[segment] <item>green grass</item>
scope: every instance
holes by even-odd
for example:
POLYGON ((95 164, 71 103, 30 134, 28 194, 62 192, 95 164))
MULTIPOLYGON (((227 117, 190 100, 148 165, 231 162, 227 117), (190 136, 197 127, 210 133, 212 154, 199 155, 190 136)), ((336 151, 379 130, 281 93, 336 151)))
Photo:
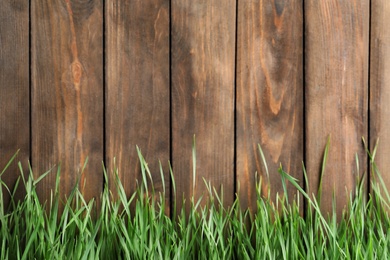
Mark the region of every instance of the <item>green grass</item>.
MULTIPOLYGON (((299 209, 302 202, 281 196, 276 204, 260 195, 261 182, 257 184, 258 196, 256 212, 241 211, 239 198, 228 209, 222 206, 221 196, 205 181, 210 197, 206 202, 190 200, 190 209, 187 213, 174 207, 173 218, 166 216, 165 192, 156 193, 148 180, 152 177, 145 161, 139 151, 143 179, 136 192, 128 199, 119 178, 115 180, 118 196, 114 197, 108 188, 108 179, 100 198, 101 204, 98 208, 94 201, 86 201, 78 189, 74 188, 60 212, 61 204, 59 193, 60 168, 57 172, 57 181, 51 198, 46 207, 39 202, 35 186, 47 173, 34 180, 31 168, 27 179, 22 178, 20 182, 26 188, 26 195, 23 201, 12 201, 9 210, 0 205, 0 259, 386 259, 390 248, 390 238, 388 234, 390 223, 388 214, 390 198, 374 162, 375 150, 372 154, 368 152, 376 182, 372 183, 372 194, 367 197, 364 187, 364 179, 359 179, 341 219, 338 221, 335 213, 326 216, 322 215, 317 201, 318 197, 309 195, 299 186, 297 181, 280 168, 279 172, 283 181, 289 181, 295 186, 307 201, 306 216, 302 216, 299 209)), ((0 199, 3 200, 3 192, 9 192, 5 184, 1 181, 0 199)), ((170 174, 175 194, 175 181, 171 170, 170 174)), ((325 152, 324 165, 326 162, 327 152, 325 152)), ((4 175, 5 168, 0 175, 4 175)))

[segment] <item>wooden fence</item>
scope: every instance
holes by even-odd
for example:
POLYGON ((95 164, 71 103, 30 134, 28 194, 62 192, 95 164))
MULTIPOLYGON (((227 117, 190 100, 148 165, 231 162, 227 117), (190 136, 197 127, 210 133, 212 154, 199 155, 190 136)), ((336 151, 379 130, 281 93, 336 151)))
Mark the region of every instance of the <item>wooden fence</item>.
MULTIPOLYGON (((390 165, 390 119, 390 2, 386 0, 278 0, 36 0, 2 0, 0 6, 0 166, 4 166, 14 152, 20 148, 18 158, 26 168, 29 159, 36 177, 61 161, 61 191, 66 194, 73 185, 86 158, 89 162, 82 176, 83 191, 87 198, 97 197, 104 184, 102 161, 112 171, 115 157, 121 179, 127 192, 133 191, 140 176, 136 145, 140 147, 149 164, 157 190, 162 189, 158 159, 162 162, 168 201, 171 197, 168 160, 172 162, 178 196, 201 195, 205 190, 203 177, 219 189, 223 185, 225 203, 230 204, 236 191, 243 206, 256 207, 255 172, 260 176, 267 175, 256 145, 261 144, 268 164, 270 184, 263 182, 263 193, 270 187, 273 195, 283 190, 277 170, 280 164, 303 184, 302 160, 308 172, 310 193, 317 190, 323 153, 328 135, 332 138, 323 186, 322 207, 329 211, 333 190, 337 196, 338 210, 346 203, 346 191, 354 188, 356 177, 368 172, 368 164, 361 140, 364 136, 371 146, 380 138, 376 160, 386 182, 390 187, 390 176, 385 174, 390 165), (196 134, 197 162, 196 186, 193 191, 191 146, 196 134), (357 171, 356 153, 359 159, 357 171)), ((40 196, 47 199, 55 182, 55 174, 51 174, 38 185, 40 196)), ((15 164, 1 178, 11 187, 19 176, 15 164)), ((295 189, 288 184, 288 191, 294 195, 295 189)))

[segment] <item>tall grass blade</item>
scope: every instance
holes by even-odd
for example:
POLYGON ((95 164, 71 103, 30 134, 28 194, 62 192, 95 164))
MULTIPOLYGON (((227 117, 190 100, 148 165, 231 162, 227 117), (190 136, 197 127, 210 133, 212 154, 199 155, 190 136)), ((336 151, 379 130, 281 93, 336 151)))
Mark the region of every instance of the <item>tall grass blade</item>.
POLYGON ((269 173, 268 167, 263 151, 260 144, 258 144, 258 149, 263 163, 265 170, 267 178, 267 182, 269 183, 270 182, 269 173))
POLYGON ((321 203, 322 188, 323 176, 324 178, 326 168, 329 151, 331 136, 330 134, 328 137, 328 139, 325 147, 323 159, 321 167, 321 171, 319 181, 317 196, 317 200, 320 205, 321 203))
POLYGON ((2 176, 9 167, 14 161, 20 150, 21 149, 17 150, 17 152, 12 156, 3 169, 0 174, 0 178, 2 176))
POLYGON ((192 191, 192 195, 193 197, 195 192, 196 186, 196 139, 194 134, 193 138, 192 153, 192 159, 193 165, 192 163, 193 175, 193 184, 192 191))

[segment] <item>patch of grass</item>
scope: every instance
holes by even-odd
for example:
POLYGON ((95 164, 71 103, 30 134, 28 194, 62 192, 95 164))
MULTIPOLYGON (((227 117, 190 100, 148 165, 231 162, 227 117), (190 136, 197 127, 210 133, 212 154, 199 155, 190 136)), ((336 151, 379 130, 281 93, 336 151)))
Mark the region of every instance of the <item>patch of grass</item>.
MULTIPOLYGON (((261 179, 257 185, 258 194, 257 209, 253 212, 241 211, 239 198, 228 208, 223 207, 222 198, 209 183, 205 181, 209 197, 206 203, 189 199, 190 207, 189 213, 177 208, 174 202, 172 219, 166 215, 165 189, 160 193, 156 193, 152 184, 150 171, 142 155, 138 149, 141 166, 142 182, 133 195, 128 198, 118 177, 115 181, 117 195, 115 200, 109 188, 107 174, 104 169, 106 183, 100 199, 101 207, 96 207, 95 201, 86 201, 76 185, 62 207, 59 194, 60 168, 58 168, 56 186, 46 208, 39 202, 36 190, 36 184, 50 172, 45 173, 38 179, 34 179, 31 168, 27 179, 22 178, 20 182, 26 188, 26 195, 23 201, 11 201, 10 208, 6 209, 0 203, 0 259, 182 259, 386 259, 390 248, 389 194, 374 161, 375 149, 372 154, 367 150, 371 163, 371 169, 376 181, 372 183, 372 194, 367 198, 363 179, 358 179, 356 188, 351 194, 347 207, 339 222, 335 212, 329 216, 322 215, 318 201, 319 196, 311 196, 299 185, 297 180, 288 174, 280 167, 279 172, 283 182, 290 181, 307 202, 306 216, 302 216, 299 205, 302 201, 280 196, 276 203, 260 195, 261 179), (99 214, 93 215, 99 208, 99 214)), ((0 199, 3 200, 3 192, 10 192, 1 179, 6 169, 0 173, 0 199)), ((174 193, 176 193, 172 169, 170 173, 174 193)), ((193 148, 194 164, 196 156, 193 148)), ((161 175, 165 174, 160 167, 161 175)))

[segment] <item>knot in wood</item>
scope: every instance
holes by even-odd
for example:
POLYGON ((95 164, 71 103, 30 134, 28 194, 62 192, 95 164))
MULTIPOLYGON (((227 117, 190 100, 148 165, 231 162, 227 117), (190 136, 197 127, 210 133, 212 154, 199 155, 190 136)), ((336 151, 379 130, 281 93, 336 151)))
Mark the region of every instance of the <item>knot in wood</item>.
POLYGON ((82 66, 80 62, 79 61, 75 61, 71 64, 71 68, 74 84, 80 84, 80 82, 82 75, 82 66))

